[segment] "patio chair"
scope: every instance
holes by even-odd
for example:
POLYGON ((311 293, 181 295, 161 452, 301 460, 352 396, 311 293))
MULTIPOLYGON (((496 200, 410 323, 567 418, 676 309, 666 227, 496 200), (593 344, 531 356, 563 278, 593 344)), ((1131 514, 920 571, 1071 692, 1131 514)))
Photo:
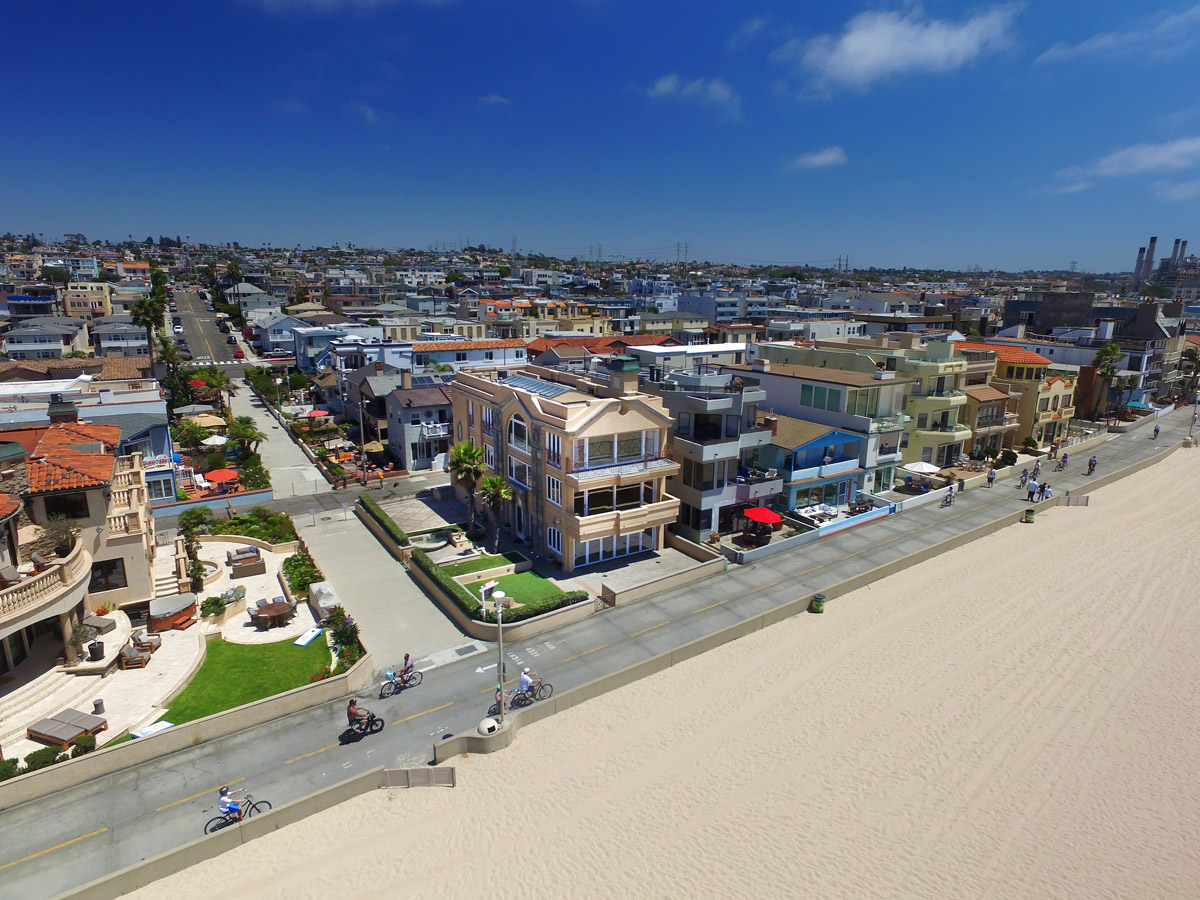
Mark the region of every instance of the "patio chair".
POLYGON ((196 487, 207 490, 211 488, 211 483, 206 480, 201 474, 197 473, 192 477, 196 487))
POLYGON ((135 648, 140 651, 144 651, 148 650, 151 654, 162 646, 162 638, 158 635, 151 635, 144 631, 132 634, 132 641, 135 648))
POLYGON ((19 573, 15 567, 10 565, 0 568, 0 582, 5 587, 11 586, 20 582, 21 578, 19 573))
POLYGON ((269 601, 264 598, 260 599, 256 602, 256 607, 260 608, 268 605, 269 601))
POLYGON ((133 644, 126 644, 121 650, 118 656, 118 665, 121 670, 125 670, 133 668, 145 668, 150 658, 150 652, 137 649, 133 644))
POLYGON ((33 552, 30 557, 35 566, 37 571, 40 572, 48 567, 49 563, 39 552, 33 552))

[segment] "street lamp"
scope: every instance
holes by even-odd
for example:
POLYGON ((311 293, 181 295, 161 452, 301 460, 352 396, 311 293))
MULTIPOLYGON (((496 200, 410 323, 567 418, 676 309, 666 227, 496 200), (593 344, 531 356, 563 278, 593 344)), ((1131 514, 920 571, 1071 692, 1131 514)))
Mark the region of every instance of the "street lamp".
POLYGON ((504 677, 504 663, 502 619, 502 613, 506 596, 505 591, 492 591, 492 596, 497 618, 498 649, 497 680, 497 693, 499 713, 499 722, 501 729, 504 725, 505 719, 505 700, 503 691, 504 677))

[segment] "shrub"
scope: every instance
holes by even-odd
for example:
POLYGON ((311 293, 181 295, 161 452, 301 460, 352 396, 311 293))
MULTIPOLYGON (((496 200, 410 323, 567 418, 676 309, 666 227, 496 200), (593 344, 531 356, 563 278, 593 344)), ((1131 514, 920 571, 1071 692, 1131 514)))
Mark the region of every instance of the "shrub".
POLYGON ((1017 456, 1015 452, 1006 448, 1001 453, 998 462, 1000 467, 1007 467, 1015 465, 1017 461, 1017 456))
POLYGON ((0 781, 6 780, 20 774, 19 760, 15 759, 0 759, 0 781))
POLYGON ((309 682, 314 683, 329 678, 333 673, 330 666, 326 666, 310 677, 309 682))
POLYGON ((343 466, 337 464, 327 466, 328 473, 334 478, 340 478, 345 474, 345 470, 343 466))
POLYGON ((190 587, 193 592, 199 592, 203 587, 203 581, 205 573, 205 569, 203 563, 198 559, 192 559, 187 566, 187 574, 190 580, 190 587))
POLYGON ((190 495, 182 488, 177 488, 176 494, 176 498, 178 502, 186 501, 190 499, 190 495))
POLYGON ((341 647, 338 652, 338 669, 344 671, 352 666, 360 660, 364 654, 363 648, 360 646, 341 647))
POLYGON ((95 613, 98 616, 103 616, 107 615, 109 611, 109 606, 102 604, 96 608, 95 613))
POLYGON ((246 459, 241 465, 239 472, 239 480, 243 487, 249 490, 265 490, 271 486, 269 474, 263 465, 260 456, 254 454, 246 459))
POLYGON ((82 735, 73 741, 73 747, 71 753, 71 758, 76 758, 86 754, 92 752, 96 749, 96 737, 93 735, 82 735))
POLYGON ((356 648, 360 646, 360 638, 359 627, 351 618, 347 618, 336 626, 331 628, 331 638, 334 646, 340 650, 351 648, 356 648))
POLYGON ((56 747, 47 747, 28 754, 25 758, 25 772, 31 772, 48 767, 67 758, 66 754, 56 747))
POLYGON ((274 544, 297 540, 297 534, 294 523, 286 513, 274 513, 267 506, 254 507, 250 515, 241 515, 225 520, 215 521, 211 527, 212 533, 256 538, 274 544), (264 510, 267 514, 264 519, 258 510, 264 510))
POLYGON ((211 596, 203 599, 201 605, 200 613, 202 618, 221 615, 225 610, 227 605, 223 596, 211 596))
POLYGON ((199 534, 210 534, 215 517, 211 509, 207 507, 197 507, 180 513, 177 520, 178 529, 183 533, 189 530, 199 534))
MULTIPOLYGON (((504 613, 504 621, 508 623, 520 621, 561 608, 590 600, 591 596, 587 591, 577 590, 526 602, 518 608, 506 609, 504 613)), ((495 613, 489 611, 487 621, 495 623, 495 613)))
POLYGON ((206 469, 210 471, 226 467, 226 453, 224 449, 219 448, 210 452, 205 459, 206 465, 206 469))
POLYGON ((360 503, 372 518, 382 526, 397 543, 400 547, 407 547, 410 543, 409 537, 400 527, 379 505, 372 497, 362 494, 359 499, 360 503))
POLYGON ((298 597, 307 597, 309 587, 312 583, 323 580, 323 576, 318 569, 307 551, 301 550, 286 559, 283 564, 282 569, 293 596, 298 597))
POLYGON ((471 618, 479 618, 480 604, 478 598, 473 596, 460 584, 433 562, 425 552, 416 548, 412 553, 412 561, 427 575, 444 590, 447 595, 471 618))

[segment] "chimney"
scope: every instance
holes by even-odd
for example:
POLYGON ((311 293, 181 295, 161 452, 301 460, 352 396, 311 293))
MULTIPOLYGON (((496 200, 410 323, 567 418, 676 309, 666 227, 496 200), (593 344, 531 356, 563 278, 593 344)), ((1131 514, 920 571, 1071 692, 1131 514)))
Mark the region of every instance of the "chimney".
POLYGON ((374 370, 377 375, 382 373, 384 371, 385 365, 382 361, 375 361, 374 364, 374 370))
POLYGON ((401 373, 401 388, 407 390, 412 388, 412 370, 403 370, 401 373))
POLYGON ((761 357, 756 357, 752 362, 752 366, 755 371, 770 372, 770 362, 768 359, 761 357))
POLYGON ((1146 248, 1144 246, 1139 248, 1137 259, 1133 272, 1133 280, 1135 289, 1140 286, 1141 273, 1144 267, 1146 248))
POLYGON ((609 359, 607 366, 609 377, 609 388, 605 395, 613 397, 629 396, 638 392, 638 375, 640 367, 636 359, 626 356, 614 356, 609 359))
POLYGON ((771 415, 773 416, 765 416, 762 422, 770 428, 772 436, 777 436, 778 422, 778 417, 771 415))
POLYGON ((1144 269, 1140 280, 1145 281, 1151 277, 1154 271, 1157 237, 1152 236, 1148 245, 1144 269))
POLYGON ((77 407, 72 401, 64 400, 61 393, 52 393, 48 411, 48 416, 51 424, 73 423, 78 421, 77 407))
POLYGON ((1171 255, 1168 264, 1168 270, 1173 271, 1176 267, 1179 257, 1180 239, 1175 239, 1171 255))
POLYGON ((1186 258, 1188 240, 1184 240, 1181 242, 1178 259, 1178 264, 1183 264, 1186 258))

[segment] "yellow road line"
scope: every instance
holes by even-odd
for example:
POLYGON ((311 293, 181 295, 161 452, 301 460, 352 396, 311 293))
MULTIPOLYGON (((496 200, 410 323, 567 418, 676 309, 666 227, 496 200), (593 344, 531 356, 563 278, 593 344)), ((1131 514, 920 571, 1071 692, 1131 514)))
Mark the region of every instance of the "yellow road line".
POLYGON ((637 636, 643 634, 667 624, 668 624, 669 620, 667 620, 657 624, 633 633, 630 637, 637 636))
POLYGON ((303 755, 290 759, 286 760, 285 764, 289 764, 321 753, 340 745, 336 744, 334 745, 330 745, 303 755))
POLYGON ((425 710, 425 711, 408 716, 392 723, 394 726, 402 723, 433 712, 441 710, 453 705, 453 700, 440 706, 425 710))
POLYGON ((948 517, 948 520, 952 520, 957 518, 961 516, 963 514, 959 513, 961 514, 956 514, 948 517))
POLYGON ((866 552, 866 548, 849 554, 842 557, 841 560, 843 560, 851 558, 866 552))
POLYGON ((777 585, 780 582, 776 581, 771 583, 755 589, 748 593, 755 593, 777 585))
POLYGON ((230 781, 225 782, 217 786, 165 805, 158 808, 154 811, 159 812, 202 796, 208 793, 214 793, 218 790, 220 786, 229 786, 243 782, 245 777, 230 781))
MULTIPOLYGON (((490 687, 484 689, 479 693, 484 694, 495 691, 495 689, 490 687)), ((514 678, 507 681, 503 682, 504 685, 512 684, 516 682, 519 678, 514 678)))
POLYGON ((724 604, 728 602, 728 599, 726 599, 715 603, 705 607, 695 610, 694 613, 702 612, 716 607, 724 604))
POLYGON ((0 871, 23 862, 31 860, 56 850, 70 845, 107 831, 108 827, 104 827, 95 831, 67 841, 46 849, 6 864, 0 866, 0 871))
POLYGON ((883 545, 901 539, 899 538, 903 536, 899 536, 880 542, 881 545, 883 545))
POLYGON ((582 652, 566 659, 562 662, 569 662, 591 653, 605 648, 608 644, 603 644, 582 652))
POLYGON ((798 573, 796 573, 795 577, 800 577, 807 574, 817 570, 823 568, 823 564, 821 564, 810 568, 798 573))

